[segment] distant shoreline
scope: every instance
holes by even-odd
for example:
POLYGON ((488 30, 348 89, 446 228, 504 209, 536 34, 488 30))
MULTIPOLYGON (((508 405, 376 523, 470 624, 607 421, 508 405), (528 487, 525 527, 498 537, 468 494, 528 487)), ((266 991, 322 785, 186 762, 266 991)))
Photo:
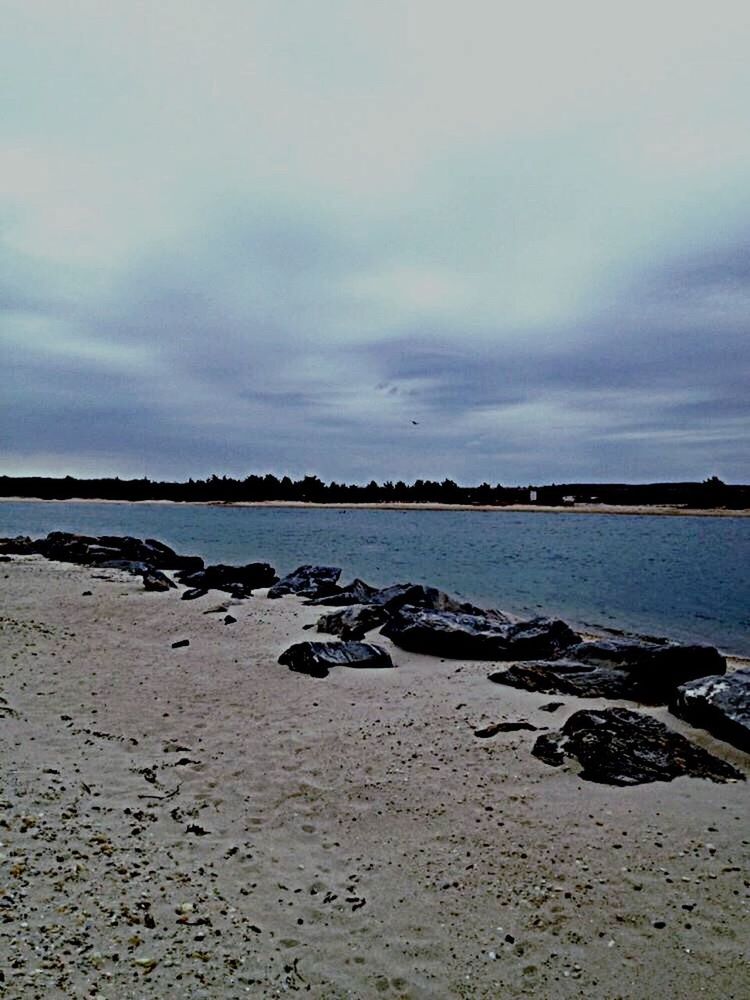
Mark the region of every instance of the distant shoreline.
POLYGON ((451 512, 589 514, 611 515, 691 517, 750 518, 750 509, 729 510, 722 508, 692 508, 664 505, 616 505, 581 503, 563 506, 514 504, 502 505, 464 504, 448 504, 431 502, 357 503, 321 503, 302 501, 179 501, 154 499, 134 501, 130 500, 81 498, 51 499, 31 497, 0 497, 0 503, 72 503, 189 506, 233 508, 324 509, 345 511, 353 510, 410 511, 451 512))

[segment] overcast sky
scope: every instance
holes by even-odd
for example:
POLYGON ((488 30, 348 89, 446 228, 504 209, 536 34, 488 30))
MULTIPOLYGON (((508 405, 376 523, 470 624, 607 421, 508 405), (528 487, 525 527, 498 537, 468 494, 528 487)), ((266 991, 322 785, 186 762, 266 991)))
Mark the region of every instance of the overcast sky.
POLYGON ((450 477, 462 483, 723 478, 750 481, 750 3, 697 0, 473 2, 469 0, 1 0, 0 5, 0 392, 0 471, 7 473, 176 477, 271 472, 351 481, 450 477))

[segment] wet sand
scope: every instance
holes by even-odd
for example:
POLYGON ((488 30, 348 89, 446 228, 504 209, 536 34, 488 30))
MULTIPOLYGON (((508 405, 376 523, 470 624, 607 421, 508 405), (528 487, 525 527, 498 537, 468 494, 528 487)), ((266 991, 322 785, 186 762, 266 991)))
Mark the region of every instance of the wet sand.
MULTIPOLYGON (((581 782, 573 767, 552 769, 529 754, 537 733, 521 731, 478 740, 473 729, 508 719, 556 728, 576 709, 605 703, 571 698, 554 715, 540 710, 551 698, 490 684, 488 663, 441 660, 392 650, 394 671, 335 670, 323 681, 292 673, 275 661, 291 642, 318 636, 302 628, 321 613, 291 597, 272 602, 260 595, 228 608, 237 621, 224 625, 224 614, 202 614, 227 598, 216 591, 194 602, 144 591, 138 579, 123 574, 20 557, 1 565, 0 664, 2 788, 0 830, 3 875, 0 902, 0 994, 6 997, 202 998, 271 997, 298 992, 318 998, 595 997, 635 1000, 654 996, 745 997, 750 974, 747 953, 749 787, 744 783, 717 784, 688 778, 627 789, 581 782)), ((657 710, 668 724, 750 774, 749 757, 657 710)))

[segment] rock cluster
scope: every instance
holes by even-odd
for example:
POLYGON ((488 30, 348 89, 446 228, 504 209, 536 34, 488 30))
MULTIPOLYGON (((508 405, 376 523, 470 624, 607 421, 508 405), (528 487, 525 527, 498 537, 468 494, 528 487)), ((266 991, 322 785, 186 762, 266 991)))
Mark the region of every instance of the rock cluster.
POLYGON ((573 757, 583 766, 579 777, 590 781, 624 786, 659 781, 670 781, 677 777, 688 776, 706 778, 718 782, 730 779, 743 779, 744 775, 729 764, 690 742, 650 716, 619 707, 600 710, 584 710, 573 713, 558 732, 546 733, 538 737, 532 751, 536 757, 553 766, 560 766, 568 758, 573 757))

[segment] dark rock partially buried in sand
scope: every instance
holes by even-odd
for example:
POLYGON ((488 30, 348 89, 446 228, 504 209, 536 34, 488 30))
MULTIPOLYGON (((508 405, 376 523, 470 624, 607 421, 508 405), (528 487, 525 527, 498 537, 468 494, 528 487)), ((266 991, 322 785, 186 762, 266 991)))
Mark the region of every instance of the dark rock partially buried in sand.
POLYGON ((341 573, 341 569, 336 567, 320 566, 306 564, 299 567, 273 585, 268 592, 268 598, 277 598, 290 594, 311 598, 328 596, 338 592, 337 582, 341 573))
POLYGON ((684 776, 698 777, 720 782, 730 779, 743 779, 744 775, 730 765, 690 742, 652 717, 623 708, 615 707, 601 710, 584 710, 574 713, 558 731, 538 737, 532 751, 533 755, 552 766, 560 766, 568 758, 575 758, 583 766, 579 777, 593 782, 623 786, 670 780, 684 776))
POLYGON ((704 728, 718 738, 750 753, 750 668, 744 668, 723 676, 705 677, 678 687, 669 707, 671 712, 696 727, 704 728))
POLYGON ((13 537, 6 537, 0 538, 0 553, 8 555, 30 555, 39 553, 38 543, 27 536, 19 536, 13 537))
POLYGON ((177 574, 180 582, 188 588, 206 590, 213 589, 227 592, 238 598, 251 596, 253 589, 267 587, 274 583, 278 578, 274 569, 270 564, 263 562, 256 562, 240 566, 219 564, 211 565, 194 572, 182 572, 177 574))
POLYGON ((330 643, 303 641, 290 646, 279 658, 279 663, 288 666, 290 670, 303 673, 316 678, 325 678, 332 667, 343 666, 365 668, 390 668, 394 666, 387 652, 375 644, 356 642, 338 642, 330 643))
POLYGON ((581 639, 568 625, 559 619, 538 618, 525 622, 508 622, 503 616, 492 613, 475 614, 404 607, 397 610, 381 629, 381 633, 403 649, 441 657, 489 660, 525 659, 542 656, 552 656, 581 639))
POLYGON ((171 589, 176 589, 176 585, 166 574, 159 570, 153 569, 149 569, 143 575, 143 580, 144 588, 148 591, 165 592, 171 589))
POLYGON ((316 624, 317 631, 340 636, 347 640, 359 640, 369 631, 383 624, 388 616, 387 611, 381 607, 359 606, 354 605, 322 616, 316 624))
POLYGON ((633 700, 652 705, 667 704, 679 684, 711 674, 723 674, 726 670, 726 661, 713 646, 658 644, 640 641, 603 640, 574 645, 566 650, 562 658, 514 665, 489 677, 493 682, 540 693, 633 700))

